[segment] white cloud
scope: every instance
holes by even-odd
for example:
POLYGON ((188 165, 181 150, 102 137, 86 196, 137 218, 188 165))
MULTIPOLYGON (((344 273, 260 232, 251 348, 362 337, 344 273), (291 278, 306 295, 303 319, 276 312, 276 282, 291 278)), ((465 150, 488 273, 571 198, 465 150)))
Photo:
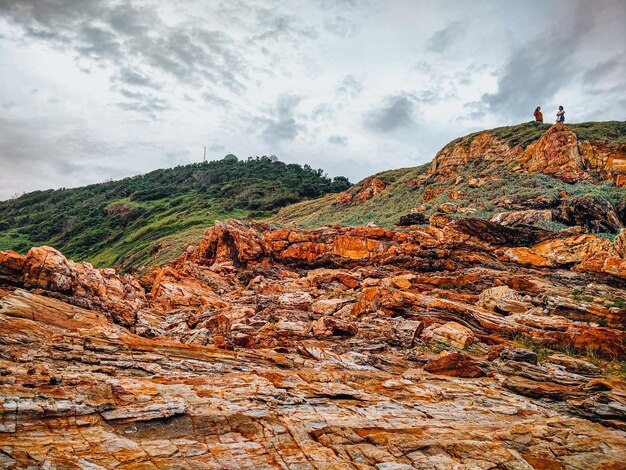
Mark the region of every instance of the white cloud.
POLYGON ((450 139, 474 130, 527 120, 538 103, 546 110, 564 103, 570 122, 585 119, 624 119, 626 4, 620 0, 575 1, 565 0, 526 0, 524 4, 489 0, 470 2, 463 0, 402 2, 387 0, 378 2, 326 0, 270 0, 215 2, 188 0, 173 4, 151 0, 59 0, 54 2, 0 0, 0 168, 0 199, 25 190, 75 186, 201 160, 205 144, 211 159, 231 152, 243 157, 276 153, 281 159, 323 168, 332 176, 343 174, 356 181, 374 171, 425 163, 450 139))

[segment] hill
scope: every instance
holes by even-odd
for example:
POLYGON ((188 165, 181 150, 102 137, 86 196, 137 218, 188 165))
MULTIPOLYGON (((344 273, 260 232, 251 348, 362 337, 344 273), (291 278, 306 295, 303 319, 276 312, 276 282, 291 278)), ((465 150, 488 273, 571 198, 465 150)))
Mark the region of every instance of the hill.
POLYGON ((327 178, 321 170, 313 169, 307 165, 286 164, 268 156, 239 161, 232 154, 222 160, 158 170, 139 176, 77 188, 33 192, 12 200, 0 202, 0 250, 11 249, 24 253, 33 245, 52 245, 78 260, 90 262, 97 266, 116 266, 129 270, 157 264, 175 257, 187 246, 201 240, 204 229, 215 221, 233 217, 245 219, 266 217, 287 204, 347 189, 351 185, 345 177, 327 178))
POLYGON ((486 219, 493 218, 510 224, 531 223, 552 228, 581 225, 590 231, 614 234, 626 219, 626 191, 622 188, 626 183, 626 122, 613 121, 551 126, 532 122, 474 133, 452 141, 441 150, 430 164, 382 172, 365 179, 344 192, 294 204, 280 210, 274 220, 283 223, 295 223, 306 228, 313 228, 332 223, 355 225, 373 222, 383 227, 425 223, 431 215, 443 212, 454 218, 470 215, 486 219))

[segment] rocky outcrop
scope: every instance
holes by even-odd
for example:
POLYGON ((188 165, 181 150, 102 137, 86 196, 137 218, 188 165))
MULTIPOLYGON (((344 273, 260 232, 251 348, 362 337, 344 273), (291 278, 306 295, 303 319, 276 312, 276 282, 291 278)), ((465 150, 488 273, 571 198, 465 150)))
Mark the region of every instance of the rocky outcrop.
POLYGON ((609 260, 623 260, 621 234, 615 243, 600 237, 502 225, 471 218, 457 220, 442 215, 431 217, 431 226, 392 231, 376 227, 329 227, 308 231, 229 221, 214 224, 197 247, 190 247, 175 261, 143 278, 149 294, 130 278, 69 261, 50 248, 34 249, 26 256, 0 251, 0 466, 10 468, 611 468, 619 468, 626 450, 626 386, 614 367, 626 356, 622 274, 609 260))
POLYGON ((506 226, 533 225, 540 223, 551 222, 553 219, 553 215, 551 210, 540 210, 530 209, 528 210, 515 211, 498 213, 489 220, 506 226))
POLYGON ((552 125, 538 141, 530 145, 525 149, 522 161, 527 171, 534 173, 540 173, 552 175, 566 182, 573 182, 590 177, 582 168, 583 162, 578 150, 578 141, 576 135, 563 124, 552 125))
POLYGON ((383 181, 378 178, 373 178, 365 183, 365 188, 358 192, 355 196, 358 200, 362 203, 370 199, 374 196, 379 194, 386 189, 386 185, 383 181))
MULTIPOLYGON (((550 175, 569 183, 588 179, 596 175, 619 186, 626 184, 626 145, 591 141, 580 141, 567 125, 557 124, 552 126, 536 141, 526 146, 512 146, 488 132, 483 132, 469 138, 461 139, 443 148, 436 156, 427 170, 415 184, 422 184, 430 179, 438 183, 446 182, 458 177, 462 170, 470 164, 494 167, 507 162, 512 170, 550 175)), ((474 175, 470 187, 478 187, 485 178, 495 175, 474 175)))
POLYGON ((587 197, 564 199, 555 211, 554 217, 556 221, 561 222, 570 226, 582 226, 588 231, 594 233, 602 232, 607 233, 616 233, 623 225, 617 212, 611 203, 607 201, 597 201, 587 197))
POLYGON ((136 280, 130 275, 118 276, 113 269, 98 270, 88 263, 76 263, 66 258, 58 251, 50 247, 42 246, 31 249, 25 257, 13 252, 0 252, 0 271, 7 282, 33 289, 42 289, 57 297, 75 305, 96 310, 103 310, 111 314, 114 320, 125 326, 134 325, 135 313, 147 303, 144 291, 136 280))

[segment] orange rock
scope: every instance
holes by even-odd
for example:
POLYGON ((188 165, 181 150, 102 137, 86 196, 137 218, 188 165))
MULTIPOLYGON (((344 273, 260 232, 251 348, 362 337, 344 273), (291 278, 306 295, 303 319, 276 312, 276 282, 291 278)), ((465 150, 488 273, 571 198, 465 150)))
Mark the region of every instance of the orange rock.
POLYGON ((342 192, 337 194, 335 202, 337 204, 346 204, 352 201, 353 197, 350 193, 346 192, 342 192))
POLYGON ((377 254, 381 254, 383 249, 383 245, 381 242, 367 238, 360 238, 348 236, 337 236, 332 246, 332 254, 345 258, 356 259, 372 258, 377 254))
POLYGON ((374 178, 364 184, 366 184, 365 188, 354 196, 362 202, 362 203, 370 199, 374 196, 380 194, 386 188, 386 184, 381 180, 377 178, 374 178))
POLYGON ((133 326, 135 319, 135 313, 146 304, 145 294, 138 282, 131 275, 118 276, 113 269, 98 270, 88 263, 77 263, 66 258, 54 248, 44 246, 32 248, 24 259, 11 253, 4 255, 4 259, 0 258, 0 262, 15 267, 22 265, 21 272, 18 282, 26 287, 43 289, 52 293, 63 296, 67 301, 79 306, 92 309, 102 309, 111 313, 114 320, 126 326, 133 326))
POLYGON ((578 150, 578 141, 576 135, 564 125, 553 125, 537 142, 530 145, 526 148, 523 163, 525 167, 529 172, 553 175, 567 182, 574 182, 579 180, 588 178, 589 176, 580 166, 582 159, 578 150))
POLYGON ((422 195, 422 198, 424 202, 429 202, 435 199, 436 198, 445 191, 445 188, 441 187, 433 186, 428 186, 424 191, 422 195))
POLYGON ((470 356, 463 353, 455 352, 451 353, 443 354, 438 358, 427 363, 423 370, 434 374, 457 377, 473 378, 485 376, 485 372, 481 364, 470 356))

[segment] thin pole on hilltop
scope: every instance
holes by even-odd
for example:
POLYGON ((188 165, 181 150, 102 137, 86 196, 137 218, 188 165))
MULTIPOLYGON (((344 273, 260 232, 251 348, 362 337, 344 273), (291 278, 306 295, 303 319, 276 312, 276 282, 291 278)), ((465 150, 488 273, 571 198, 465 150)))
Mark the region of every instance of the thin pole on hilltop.
POLYGON ((206 162, 206 146, 204 146, 203 162, 206 162))

